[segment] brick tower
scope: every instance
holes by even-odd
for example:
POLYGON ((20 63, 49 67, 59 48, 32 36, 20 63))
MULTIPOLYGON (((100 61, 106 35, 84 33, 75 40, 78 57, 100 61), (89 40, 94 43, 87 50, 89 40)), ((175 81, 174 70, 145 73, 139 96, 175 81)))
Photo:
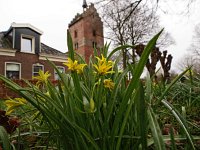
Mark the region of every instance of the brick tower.
POLYGON ((83 9, 83 13, 81 14, 77 14, 73 20, 70 23, 68 27, 70 29, 68 29, 71 35, 73 42, 74 49, 75 49, 77 53, 78 53, 84 57, 87 63, 89 62, 89 57, 94 54, 94 47, 98 49, 103 47, 104 43, 103 32, 103 23, 95 7, 94 8, 94 4, 89 5, 89 8, 87 5, 86 0, 83 0, 83 6, 82 4, 83 9))

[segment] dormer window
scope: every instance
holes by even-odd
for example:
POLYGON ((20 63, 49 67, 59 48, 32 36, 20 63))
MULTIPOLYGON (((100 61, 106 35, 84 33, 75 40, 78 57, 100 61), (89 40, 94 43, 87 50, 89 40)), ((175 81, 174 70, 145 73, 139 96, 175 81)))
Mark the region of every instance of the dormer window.
POLYGON ((34 53, 35 50, 34 49, 35 38, 31 36, 23 35, 21 37, 21 52, 34 53))

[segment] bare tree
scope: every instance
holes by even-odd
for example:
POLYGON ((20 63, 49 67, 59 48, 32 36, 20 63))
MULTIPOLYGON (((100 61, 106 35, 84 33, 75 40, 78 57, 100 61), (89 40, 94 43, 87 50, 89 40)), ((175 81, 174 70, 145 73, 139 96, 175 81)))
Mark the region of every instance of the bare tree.
POLYGON ((194 54, 193 55, 200 57, 200 23, 195 26, 193 38, 192 43, 188 49, 190 51, 194 54))
MULTIPOLYGON (((186 8, 185 11, 188 12, 192 3, 193 5, 196 1, 197 3, 197 0, 165 0, 167 1, 159 0, 132 0, 132 3, 129 5, 128 5, 127 9, 128 7, 132 7, 131 5, 133 5, 133 3, 141 2, 148 3, 149 1, 149 6, 150 4, 152 8, 159 8, 163 10, 164 11, 166 10, 161 6, 160 5, 160 4, 165 3, 169 6, 167 7, 171 7, 167 4, 170 2, 182 2, 186 4, 186 8)), ((96 3, 94 4, 98 4, 98 5, 100 4, 104 6, 116 0, 92 0, 96 3)))
MULTIPOLYGON (((142 0, 135 1, 131 0, 112 0, 114 1, 109 1, 109 4, 105 5, 103 8, 103 15, 104 23, 106 27, 108 30, 107 35, 114 43, 114 45, 125 45, 123 44, 137 45, 141 43, 145 45, 150 39, 151 37, 161 30, 161 28, 159 25, 159 19, 157 15, 156 17, 156 11, 153 9, 149 8, 147 4, 146 3, 142 3, 142 0)), ((133 48, 131 53, 131 51, 127 49, 123 49, 122 51, 123 63, 123 68, 126 68, 126 65, 129 60, 133 60, 132 61, 131 63, 135 63, 136 59, 136 58, 134 50, 133 48)), ((165 33, 163 33, 161 38, 159 39, 158 46, 165 46, 172 43, 173 42, 172 38, 170 39, 170 35, 165 33)))
POLYGON ((200 58, 198 56, 191 54, 192 55, 187 55, 183 56, 177 65, 179 69, 179 70, 183 71, 190 67, 192 68, 190 69, 192 69, 194 73, 200 73, 200 66, 199 68, 200 64, 200 58))
POLYGON ((179 67, 183 70, 188 67, 191 66, 192 66, 193 71, 197 73, 200 73, 200 66, 199 68, 200 64, 200 23, 195 26, 194 33, 193 37, 192 42, 189 47, 188 50, 191 53, 188 55, 183 57, 180 64, 179 63, 179 67))

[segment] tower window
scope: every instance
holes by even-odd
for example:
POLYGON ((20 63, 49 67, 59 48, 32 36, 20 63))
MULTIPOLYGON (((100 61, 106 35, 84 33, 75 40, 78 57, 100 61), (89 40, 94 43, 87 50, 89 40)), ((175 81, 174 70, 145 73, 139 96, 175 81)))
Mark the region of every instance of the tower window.
POLYGON ((78 34, 76 30, 74 32, 74 37, 77 38, 78 34))
POLYGON ((93 41, 92 43, 93 47, 93 48, 97 48, 97 43, 93 41))
POLYGON ((96 30, 93 30, 93 36, 96 36, 96 30))
POLYGON ((75 48, 77 51, 78 47, 78 43, 79 42, 75 43, 75 48))

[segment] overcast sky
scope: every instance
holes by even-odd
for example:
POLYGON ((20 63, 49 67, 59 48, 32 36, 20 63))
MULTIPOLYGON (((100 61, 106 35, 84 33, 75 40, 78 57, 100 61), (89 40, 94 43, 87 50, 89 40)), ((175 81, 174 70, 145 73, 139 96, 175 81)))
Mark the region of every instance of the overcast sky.
MULTIPOLYGON (((46 44, 52 47, 61 51, 65 52, 67 51, 66 34, 67 29, 70 22, 76 14, 77 12, 82 13, 82 0, 20 0, 0 0, 0 31, 6 31, 10 26, 12 22, 21 23, 29 23, 36 27, 44 32, 41 41, 46 44)), ((187 8, 181 0, 178 0, 176 3, 172 0, 164 4, 160 3, 162 9, 159 9, 160 18, 161 22, 161 26, 165 27, 165 30, 169 32, 175 40, 176 44, 168 48, 168 52, 172 54, 174 58, 173 61, 173 69, 177 68, 177 62, 183 55, 187 53, 186 49, 187 49, 191 41, 195 25, 200 23, 200 14, 198 11, 200 8, 200 3, 196 1, 195 5, 191 5, 189 14, 185 15, 180 15, 180 12, 187 8), (169 13, 165 13, 166 10, 169 13)))

